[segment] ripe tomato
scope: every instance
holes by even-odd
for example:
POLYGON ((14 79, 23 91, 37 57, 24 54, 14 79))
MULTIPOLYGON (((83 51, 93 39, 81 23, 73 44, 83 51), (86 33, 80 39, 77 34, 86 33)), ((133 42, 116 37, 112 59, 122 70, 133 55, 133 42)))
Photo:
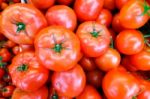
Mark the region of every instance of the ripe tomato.
POLYGON ((75 98, 77 99, 102 99, 101 95, 99 93, 94 87, 90 85, 86 85, 86 86, 83 91, 80 95, 75 98))
POLYGON ((136 70, 141 70, 145 71, 150 70, 150 60, 149 62, 150 58, 150 48, 148 47, 145 48, 140 52, 134 55, 129 56, 129 62, 134 66, 138 69, 136 70))
POLYGON ((88 58, 90 57, 83 56, 81 60, 80 59, 79 63, 81 66, 85 71, 91 71, 96 69, 96 65, 93 58, 88 58))
POLYGON ((0 81, 2 79, 5 73, 5 70, 3 68, 2 69, 0 65, 0 81))
POLYGON ((46 13, 46 18, 48 22, 49 25, 60 25, 64 27, 73 31, 74 31, 77 25, 77 20, 75 12, 69 7, 64 5, 56 5, 48 9, 48 11, 46 13))
POLYGON ((35 52, 29 51, 25 52, 23 52, 17 55, 13 58, 12 62, 8 68, 9 68, 9 71, 12 78, 13 84, 17 86, 19 88, 25 91, 34 91, 38 89, 43 86, 46 82, 48 78, 48 74, 49 74, 48 70, 46 69, 41 65, 39 63, 34 53, 35 52))
POLYGON ((119 9, 120 9, 130 0, 114 0, 115 2, 116 7, 119 9))
POLYGON ((2 58, 2 62, 6 62, 10 61, 11 57, 11 54, 7 48, 1 48, 0 51, 0 57, 2 58))
POLYGON ((15 89, 13 95, 12 94, 12 99, 47 99, 48 97, 48 91, 47 87, 43 86, 45 87, 42 87, 39 89, 33 92, 27 92, 22 90, 18 88, 15 89))
POLYGON ((2 10, 6 9, 9 5, 5 2, 2 2, 1 4, 1 8, 2 10))
POLYGON ((112 27, 115 32, 118 33, 125 29, 122 25, 121 26, 119 14, 117 14, 113 16, 112 23, 112 27))
POLYGON ((79 20, 80 21, 92 21, 96 20, 96 19, 98 16, 103 6, 104 2, 104 0, 75 0, 74 7, 74 9, 79 20))
POLYGON ((84 55, 88 56, 89 57, 97 57, 105 53, 107 50, 109 46, 110 42, 110 34, 107 28, 103 25, 97 23, 93 21, 89 21, 85 22, 79 25, 78 29, 77 30, 76 34, 78 37, 80 41, 81 45, 81 50, 83 51, 84 55))
POLYGON ((73 3, 75 1, 73 0, 57 0, 55 1, 61 5, 69 5, 73 3))
POLYGON ((98 68, 102 70, 107 72, 108 71, 110 70, 118 67, 120 63, 121 59, 121 57, 118 51, 112 48, 109 48, 107 51, 107 52, 100 56, 96 58, 95 59, 95 63, 97 64, 98 68))
POLYGON ((13 92, 15 88, 15 86, 10 85, 5 87, 2 89, 2 96, 4 97, 8 97, 12 96, 13 92))
POLYGON ((104 76, 104 78, 102 83, 102 87, 105 94, 108 99, 133 99, 133 97, 135 97, 138 93, 140 90, 139 83, 137 79, 132 75, 130 74, 126 71, 118 69, 114 69, 110 71, 104 76))
POLYGON ((102 71, 98 70, 95 70, 87 72, 86 78, 87 76, 87 82, 93 86, 97 88, 100 88, 102 84, 102 81, 104 74, 102 71))
POLYGON ((102 9, 97 19, 95 20, 99 23, 105 25, 108 27, 109 27, 112 21, 112 15, 110 11, 106 9, 102 9))
POLYGON ((144 46, 144 39, 143 35, 140 31, 136 30, 124 30, 118 34, 116 38, 115 45, 118 50, 122 53, 127 55, 131 55, 136 54, 143 50, 144 46))
POLYGON ((111 10, 114 10, 115 8, 115 0, 104 0, 104 8, 111 10))
POLYGON ((61 72, 54 72, 54 74, 52 76, 52 84, 57 93, 61 96, 74 97, 78 96, 83 90, 85 86, 86 82, 86 77, 84 72, 80 65, 76 65, 75 67, 67 71, 61 72))
POLYGON ((148 7, 149 7, 147 3, 146 4, 145 0, 130 0, 121 8, 119 16, 120 16, 120 21, 123 27, 130 29, 136 29, 141 27, 147 22, 148 22, 149 19, 148 12, 149 14, 148 10, 149 12, 148 7))
POLYGON ((77 63, 80 60, 81 56, 80 47, 80 43, 78 39, 73 32, 60 26, 50 26, 40 31, 40 33, 36 36, 35 43, 35 49, 36 55, 37 55, 40 62, 47 68, 54 71, 64 71, 73 68, 77 63))
POLYGON ((30 1, 33 5, 39 9, 46 9, 52 6, 53 4, 54 6, 55 0, 30 0, 30 1))
POLYGON ((35 36, 39 30, 48 25, 45 18, 40 11, 35 8, 36 7, 30 6, 32 5, 17 3, 19 4, 14 4, 9 6, 7 9, 2 12, 2 17, 0 22, 2 31, 3 31, 2 33, 9 39, 15 42, 15 43, 22 44, 33 44, 33 41, 35 36))

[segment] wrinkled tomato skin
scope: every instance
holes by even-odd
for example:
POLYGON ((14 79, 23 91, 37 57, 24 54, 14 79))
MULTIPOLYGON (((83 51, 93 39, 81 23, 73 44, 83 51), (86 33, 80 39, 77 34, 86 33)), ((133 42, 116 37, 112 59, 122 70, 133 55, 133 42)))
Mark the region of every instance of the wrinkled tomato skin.
POLYGON ((75 11, 79 21, 83 22, 84 21, 94 21, 98 16, 103 6, 104 2, 104 0, 75 0, 74 7, 74 11, 75 11))

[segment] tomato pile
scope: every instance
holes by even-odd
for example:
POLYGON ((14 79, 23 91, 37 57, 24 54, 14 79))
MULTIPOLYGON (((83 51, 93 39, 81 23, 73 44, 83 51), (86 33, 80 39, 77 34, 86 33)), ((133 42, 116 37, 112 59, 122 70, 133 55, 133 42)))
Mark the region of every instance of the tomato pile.
POLYGON ((150 0, 0 0, 0 75, 0 99, 150 99, 150 20, 149 22, 150 14, 150 0))

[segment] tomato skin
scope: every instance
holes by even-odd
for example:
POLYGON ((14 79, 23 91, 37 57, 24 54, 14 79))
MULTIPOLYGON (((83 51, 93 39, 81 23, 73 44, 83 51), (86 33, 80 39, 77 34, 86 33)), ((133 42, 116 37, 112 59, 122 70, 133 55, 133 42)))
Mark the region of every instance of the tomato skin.
POLYGON ((39 89, 33 92, 28 92, 21 90, 18 88, 15 89, 13 95, 12 94, 12 99, 47 99, 48 97, 48 91, 47 87, 44 86, 39 89))
POLYGON ((11 58, 11 54, 8 50, 7 48, 1 48, 0 51, 0 55, 2 58, 2 62, 8 62, 11 58))
POLYGON ((37 9, 31 5, 27 4, 24 4, 18 3, 16 4, 10 5, 7 9, 2 12, 2 17, 0 22, 1 26, 2 32, 7 38, 13 41, 18 44, 33 44, 33 42, 34 38, 38 31, 46 26, 47 26, 47 22, 43 14, 37 9))
POLYGON ((121 57, 118 51, 112 48, 109 48, 107 51, 107 52, 100 56, 96 58, 95 57, 95 62, 99 69, 100 69, 106 72, 110 71, 110 70, 118 67, 120 63, 121 59, 121 57))
POLYGON ((37 36, 35 40, 35 51, 38 58, 41 63, 47 68, 54 71, 65 71, 70 69, 74 67, 81 58, 82 57, 80 49, 80 44, 79 40, 73 32, 67 29, 60 26, 50 26, 40 31, 40 32, 37 36), (59 49, 56 49, 57 48, 59 49))
POLYGON ((98 70, 95 70, 87 72, 86 78, 87 76, 87 81, 88 83, 96 88, 100 88, 102 85, 102 81, 104 74, 102 71, 98 70))
POLYGON ((13 0, 14 3, 20 3, 20 0, 13 0))
POLYGON ((2 93, 3 97, 8 97, 12 96, 13 92, 15 88, 15 86, 10 85, 8 86, 7 86, 2 89, 2 93))
POLYGON ((62 5, 68 5, 72 4, 74 0, 56 0, 56 2, 62 5))
POLYGON ((104 0, 104 8, 111 10, 114 10, 115 8, 115 0, 104 0))
POLYGON ((150 70, 150 60, 149 62, 150 58, 150 51, 149 53, 150 48, 148 47, 145 48, 140 52, 134 55, 129 56, 129 62, 134 66, 138 69, 136 70, 140 70, 145 71, 150 70))
POLYGON ((125 71, 118 69, 114 69, 110 71, 104 76, 104 78, 102 83, 102 87, 105 94, 108 99, 132 99, 132 97, 137 95, 140 90, 139 83, 137 79, 132 75, 130 74, 126 71, 125 71))
POLYGON ((35 4, 35 8, 36 7, 39 9, 46 9, 54 5, 55 1, 56 0, 29 0, 31 1, 34 6, 35 4))
POLYGON ((119 9, 120 9, 130 0, 114 0, 115 2, 116 7, 119 9))
POLYGON ((7 43, 4 44, 4 47, 9 48, 11 48, 15 46, 17 44, 13 42, 14 41, 9 40, 5 42, 7 43))
POLYGON ((84 70, 87 71, 92 71, 96 69, 96 65, 93 58, 88 58, 90 57, 83 56, 81 60, 80 59, 79 63, 84 70))
POLYGON ((84 89, 86 82, 86 77, 84 72, 80 65, 76 65, 75 67, 67 71, 61 72, 54 72, 54 74, 52 76, 52 84, 57 93, 61 96, 66 96, 71 98, 72 96, 72 98, 78 96, 84 89))
POLYGON ((10 76, 11 74, 13 84, 15 85, 22 90, 30 92, 34 91, 38 89, 43 86, 46 82, 48 78, 49 72, 48 70, 44 68, 45 67, 40 64, 39 63, 36 56, 35 57, 35 53, 31 51, 27 51, 25 52, 20 53, 13 58, 12 62, 8 68, 9 70, 10 76))
POLYGON ((76 34, 80 41, 81 45, 81 49, 84 55, 88 57, 97 57, 105 53, 107 50, 109 46, 110 42, 110 34, 108 30, 105 26, 100 24, 93 21, 88 21, 86 22, 85 22, 79 25, 78 29, 77 30, 76 34))
POLYGON ((147 21, 148 23, 149 17, 147 14, 142 14, 144 10, 143 4, 147 2, 144 2, 144 0, 130 0, 121 8, 120 13, 120 21, 123 27, 130 29, 136 29, 142 27, 147 21))
POLYGON ((98 92, 94 87, 90 85, 86 85, 86 86, 83 91, 80 95, 75 98, 78 99, 102 99, 102 98, 100 94, 98 92))
POLYGON ((145 44, 144 43, 144 39, 143 35, 140 31, 136 30, 124 30, 118 34, 116 38, 115 45, 118 50, 122 53, 126 55, 131 55, 136 54, 143 50, 145 44))
POLYGON ((109 27, 112 21, 112 15, 110 11, 106 9, 102 9, 97 19, 96 20, 98 23, 106 25, 108 27, 109 27))
POLYGON ((2 79, 5 73, 4 69, 0 67, 0 81, 2 79))
POLYGON ((98 16, 103 6, 104 2, 104 0, 75 0, 74 7, 74 9, 78 18, 78 20, 82 22, 85 21, 92 21, 96 20, 96 19, 98 16))
POLYGON ((46 18, 48 22, 49 25, 60 25, 64 27, 73 31, 74 31, 77 25, 77 18, 75 13, 72 9, 72 8, 69 7, 64 5, 56 5, 48 9, 48 11, 46 13, 46 18))

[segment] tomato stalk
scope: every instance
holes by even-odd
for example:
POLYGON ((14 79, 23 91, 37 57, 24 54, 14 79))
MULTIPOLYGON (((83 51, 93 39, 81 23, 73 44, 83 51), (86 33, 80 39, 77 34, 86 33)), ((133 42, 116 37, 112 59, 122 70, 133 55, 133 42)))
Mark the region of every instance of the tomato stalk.
POLYGON ((93 31, 89 33, 94 37, 97 38, 99 36, 101 35, 99 35, 101 31, 96 31, 94 22, 93 25, 93 31))
POLYGON ((17 25, 17 31, 15 32, 21 32, 19 31, 25 30, 26 26, 24 23, 20 22, 19 22, 15 25, 17 25))
POLYGON ((52 99, 59 99, 58 95, 57 95, 55 91, 53 95, 52 94, 52 99))
POLYGON ((28 67, 26 64, 24 64, 20 65, 18 68, 17 66, 17 70, 22 72, 23 71, 27 71, 28 67))
POLYGON ((150 45, 149 40, 145 39, 150 37, 150 34, 146 34, 148 35, 144 35, 144 41, 147 46, 150 47, 150 45))

